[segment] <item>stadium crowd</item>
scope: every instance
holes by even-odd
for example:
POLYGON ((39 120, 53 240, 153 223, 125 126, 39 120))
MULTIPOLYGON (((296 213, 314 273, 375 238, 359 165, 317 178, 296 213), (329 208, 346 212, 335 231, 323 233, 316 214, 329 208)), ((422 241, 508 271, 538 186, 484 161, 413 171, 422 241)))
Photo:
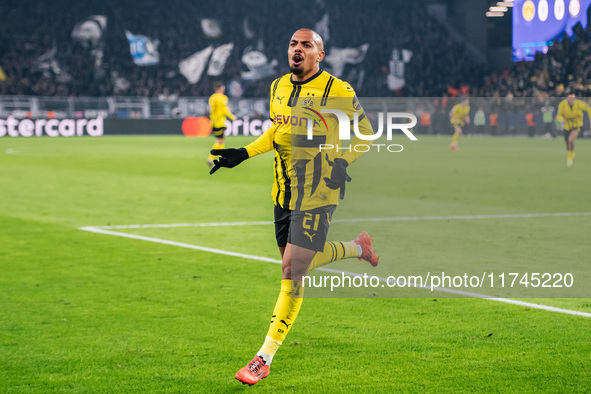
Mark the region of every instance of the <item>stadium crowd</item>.
POLYGON ((165 3, 154 0, 119 2, 93 0, 75 3, 71 0, 58 0, 38 3, 34 8, 18 0, 5 0, 0 16, 0 95, 75 96, 103 97, 108 96, 167 97, 209 96, 213 80, 221 79, 238 89, 229 89, 229 96, 267 97, 270 81, 288 71, 285 59, 286 41, 294 29, 301 26, 314 26, 327 14, 330 18, 328 25, 330 34, 326 39, 327 56, 332 48, 357 47, 365 43, 370 44, 364 59, 360 64, 348 64, 342 78, 351 82, 361 96, 394 96, 437 97, 469 94, 475 97, 511 97, 564 96, 568 90, 587 96, 591 85, 591 34, 577 25, 574 38, 558 37, 546 55, 538 54, 534 62, 522 62, 501 73, 491 73, 485 64, 481 64, 464 44, 451 38, 446 29, 428 14, 425 2, 375 0, 368 4, 352 1, 305 0, 299 3, 249 0, 233 3, 231 8, 216 0, 193 1, 173 0, 165 3), (200 81, 191 85, 179 71, 179 61, 210 45, 217 45, 234 42, 234 48, 221 75, 213 77, 204 72, 200 81), (158 42, 159 64, 139 67, 133 61, 124 31, 145 35, 158 42), (240 78, 245 65, 240 61, 244 52, 254 47, 278 62, 272 74, 253 81, 240 78), (92 15, 105 15, 107 22, 100 45, 96 47, 74 40, 72 34, 73 26, 92 15), (405 87, 396 89, 388 87, 393 49, 412 51, 411 57, 404 64, 405 87), (212 38, 205 35, 199 22, 203 17, 221 21, 222 35, 212 38))
POLYGON ((512 68, 500 73, 491 73, 486 76, 480 86, 475 90, 473 95, 483 97, 491 97, 497 92, 503 97, 510 94, 516 97, 559 96, 565 96, 565 92, 570 91, 580 96, 588 96, 591 92, 591 25, 585 31, 579 23, 573 27, 574 36, 570 38, 565 33, 553 41, 553 45, 549 47, 547 54, 537 53, 534 61, 515 63, 512 68))
POLYGON ((250 0, 234 3, 231 8, 216 0, 193 2, 175 0, 165 3, 152 0, 121 3, 93 0, 80 3, 66 0, 39 3, 35 8, 17 0, 5 0, 0 18, 0 64, 7 78, 0 83, 0 95, 79 96, 125 96, 156 97, 164 95, 183 96, 208 96, 214 79, 239 82, 244 97, 263 97, 267 95, 269 83, 278 75, 288 72, 285 60, 286 41, 294 29, 301 26, 315 26, 325 14, 330 17, 329 28, 330 36, 326 38, 327 55, 332 47, 357 47, 368 42, 369 48, 361 65, 348 67, 343 78, 358 84, 356 88, 360 95, 372 96, 389 95, 439 95, 449 87, 462 83, 474 86, 482 79, 484 70, 464 46, 450 39, 444 28, 428 15, 424 2, 374 0, 370 5, 352 1, 333 2, 320 0, 306 0, 297 4, 250 0), (179 61, 210 45, 218 45, 233 41, 234 48, 221 76, 213 78, 204 73, 199 83, 191 84, 179 73, 179 61), (244 67, 241 63, 242 52, 248 48, 258 48, 270 59, 278 59, 274 74, 256 81, 245 81, 240 77, 244 67), (104 15, 108 19, 101 44, 102 56, 97 58, 95 49, 72 38, 73 26, 92 15, 104 15), (132 60, 125 30, 159 41, 160 63, 152 66, 137 66, 132 60), (406 49, 412 51, 412 57, 405 65, 406 87, 393 92, 386 86, 393 49, 406 49), (221 22, 222 34, 215 38, 206 37, 198 21, 202 18, 213 18, 221 22), (44 68, 39 59, 53 50, 54 66, 44 68))

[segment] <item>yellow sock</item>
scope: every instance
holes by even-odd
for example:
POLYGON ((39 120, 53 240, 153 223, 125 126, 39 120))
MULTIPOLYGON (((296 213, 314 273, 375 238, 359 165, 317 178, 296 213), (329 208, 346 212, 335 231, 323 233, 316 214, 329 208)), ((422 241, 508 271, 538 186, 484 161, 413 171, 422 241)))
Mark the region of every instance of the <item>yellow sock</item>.
POLYGON ((454 134, 452 138, 452 143, 457 143, 459 139, 460 135, 461 134, 454 134))
POLYGON ((281 346, 282 342, 277 341, 270 337, 266 335, 265 341, 263 345, 256 355, 262 358, 266 365, 270 365, 275 354, 279 347, 281 346))
POLYGON ((574 157, 574 151, 570 150, 568 151, 567 152, 567 158, 569 159, 573 159, 574 157))
POLYGON ((303 288, 300 281, 282 280, 280 293, 275 306, 270 326, 264 343, 257 355, 262 358, 267 365, 270 364, 276 352, 285 339, 294 322, 301 307, 303 299, 303 288))
POLYGON ((300 310, 303 298, 303 289, 301 281, 285 280, 281 280, 281 289, 273 313, 273 315, 267 336, 276 341, 282 343, 290 330, 300 310))
POLYGON ((272 338, 268 336, 267 335, 264 343, 260 351, 271 356, 271 357, 275 354, 282 342, 277 341, 272 338))
POLYGON ((324 250, 317 253, 312 261, 308 272, 337 260, 345 259, 346 258, 359 257, 358 245, 351 241, 349 242, 329 242, 325 243, 324 250))
MULTIPOLYGON (((212 149, 224 149, 225 147, 225 143, 219 144, 216 141, 212 146, 211 150, 212 149)), ((208 161, 212 161, 218 156, 214 156, 210 154, 208 158, 208 161)))

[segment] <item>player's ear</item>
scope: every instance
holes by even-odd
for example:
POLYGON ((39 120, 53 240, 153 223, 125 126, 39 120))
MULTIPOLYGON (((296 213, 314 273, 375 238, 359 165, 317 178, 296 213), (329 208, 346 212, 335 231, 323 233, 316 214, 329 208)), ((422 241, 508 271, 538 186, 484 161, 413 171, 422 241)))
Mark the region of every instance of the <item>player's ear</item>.
POLYGON ((320 62, 324 59, 325 55, 325 52, 323 51, 321 51, 318 56, 318 62, 320 62))

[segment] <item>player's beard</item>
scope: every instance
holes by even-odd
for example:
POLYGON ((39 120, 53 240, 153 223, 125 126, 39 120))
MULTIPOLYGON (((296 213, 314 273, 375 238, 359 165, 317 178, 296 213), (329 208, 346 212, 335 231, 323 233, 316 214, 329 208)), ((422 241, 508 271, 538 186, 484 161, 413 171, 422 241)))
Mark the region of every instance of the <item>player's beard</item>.
POLYGON ((303 67, 297 67, 291 66, 290 69, 291 73, 293 73, 295 75, 302 75, 304 71, 303 67))

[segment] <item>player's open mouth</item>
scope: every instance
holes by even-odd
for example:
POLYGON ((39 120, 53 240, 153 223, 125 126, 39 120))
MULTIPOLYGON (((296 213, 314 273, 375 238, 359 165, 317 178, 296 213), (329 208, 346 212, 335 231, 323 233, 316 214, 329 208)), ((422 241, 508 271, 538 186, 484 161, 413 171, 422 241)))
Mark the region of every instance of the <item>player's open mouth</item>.
POLYGON ((300 66, 303 62, 303 57, 301 55, 297 55, 297 54, 293 56, 292 59, 293 66, 300 66))

